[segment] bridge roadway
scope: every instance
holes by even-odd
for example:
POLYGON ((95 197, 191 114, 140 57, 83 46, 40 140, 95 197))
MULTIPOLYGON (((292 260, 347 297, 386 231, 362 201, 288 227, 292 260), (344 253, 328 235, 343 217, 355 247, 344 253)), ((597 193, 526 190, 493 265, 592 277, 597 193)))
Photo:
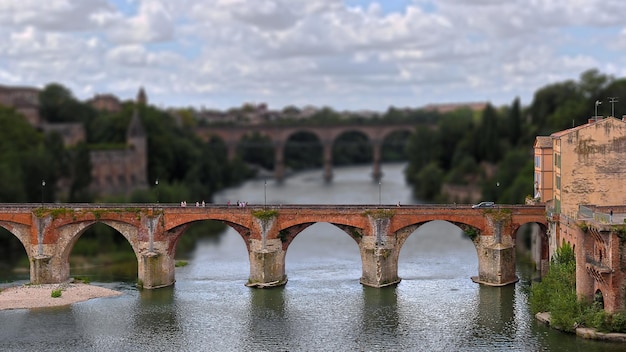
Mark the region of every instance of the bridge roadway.
POLYGON ((234 228, 242 238, 249 253, 250 275, 246 285, 253 287, 268 287, 286 284, 285 265, 286 251, 296 236, 309 226, 321 222, 331 223, 339 228, 354 240, 360 251, 362 262, 361 284, 376 287, 381 287, 398 283, 398 257, 405 240, 422 224, 435 220, 447 221, 458 226, 468 234, 476 248, 478 260, 478 275, 472 278, 475 282, 495 286, 506 285, 517 281, 515 263, 515 235, 520 226, 529 223, 538 224, 542 232, 542 259, 547 261, 546 215, 544 206, 522 205, 501 205, 491 208, 473 208, 468 205, 323 205, 310 204, 294 205, 251 205, 245 206, 208 204, 204 206, 169 204, 0 204, 0 225, 18 238, 24 246, 30 260, 30 277, 32 283, 60 283, 68 280, 70 275, 69 258, 73 246, 84 231, 95 223, 103 223, 117 230, 129 241, 138 260, 138 283, 145 288, 157 288, 171 285, 175 282, 174 271, 176 244, 190 224, 197 221, 212 220, 220 221, 234 228))

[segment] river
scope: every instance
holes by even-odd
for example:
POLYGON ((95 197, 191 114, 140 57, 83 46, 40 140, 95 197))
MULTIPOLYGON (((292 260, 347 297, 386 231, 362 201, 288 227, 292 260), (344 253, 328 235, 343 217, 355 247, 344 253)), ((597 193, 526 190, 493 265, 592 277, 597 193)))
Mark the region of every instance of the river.
MULTIPOLYGON (((477 275, 477 255, 471 242, 452 224, 435 221, 422 226, 409 237, 400 254, 399 273, 402 280, 397 286, 378 289, 360 286, 361 265, 358 247, 350 237, 330 224, 322 223, 309 227, 295 239, 286 255, 286 270, 289 280, 286 286, 272 289, 255 289, 244 286, 249 274, 249 263, 243 239, 233 230, 228 230, 218 238, 197 243, 187 266, 176 269, 176 285, 157 290, 137 290, 132 281, 97 282, 93 284, 123 291, 123 296, 98 299, 57 308, 0 311, 0 351, 380 351, 623 351, 624 345, 586 340, 545 327, 531 316, 527 303, 528 289, 533 273, 519 264, 519 283, 499 288, 483 286, 473 283, 469 277, 477 275)), ((415 203, 403 176, 404 164, 385 164, 383 168, 384 176, 381 183, 371 181, 369 166, 336 169, 333 183, 325 184, 321 171, 301 172, 278 185, 272 180, 252 180, 237 188, 220 192, 215 202, 242 201, 259 204, 378 204, 415 203)))

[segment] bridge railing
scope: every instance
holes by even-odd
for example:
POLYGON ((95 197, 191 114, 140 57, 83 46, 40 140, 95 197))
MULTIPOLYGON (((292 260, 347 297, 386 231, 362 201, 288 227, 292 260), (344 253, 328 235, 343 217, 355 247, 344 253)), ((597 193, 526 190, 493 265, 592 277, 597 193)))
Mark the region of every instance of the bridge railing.
MULTIPOLYGON (((200 203, 197 207, 195 203, 188 204, 183 208, 180 203, 0 203, 0 209, 8 212, 21 210, 30 211, 41 208, 46 209, 61 209, 65 208, 78 209, 125 209, 132 211, 139 209, 172 209, 176 208, 187 209, 199 209, 203 208, 216 209, 230 209, 239 208, 243 210, 247 208, 288 209, 352 209, 357 208, 366 210, 371 209, 402 210, 400 209, 422 209, 426 210, 431 209, 435 210, 448 209, 466 209, 471 208, 472 204, 410 204, 397 206, 397 204, 248 204, 244 207, 241 207, 236 204, 226 204, 206 203, 203 207, 200 203)), ((544 206, 519 204, 520 205, 498 205, 498 209, 507 208, 512 209, 535 208, 544 206)), ((477 208, 476 211, 484 211, 492 208, 477 208)))

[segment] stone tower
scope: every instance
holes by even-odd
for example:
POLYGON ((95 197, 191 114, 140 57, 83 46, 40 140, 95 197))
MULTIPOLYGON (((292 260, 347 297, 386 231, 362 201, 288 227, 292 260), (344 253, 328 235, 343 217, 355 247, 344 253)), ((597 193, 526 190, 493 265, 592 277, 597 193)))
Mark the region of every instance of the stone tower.
POLYGON ((147 96, 145 92, 143 87, 140 87, 140 88, 137 95, 136 103, 139 105, 146 106, 147 104, 147 96))
POLYGON ((127 130, 127 134, 126 138, 129 150, 129 165, 127 165, 127 170, 129 170, 130 182, 133 188, 137 187, 142 188, 147 186, 147 136, 139 115, 139 106, 145 106, 147 99, 144 89, 140 88, 137 98, 137 106, 135 109, 127 130))
POLYGON ((141 88, 137 98, 137 103, 126 132, 126 148, 113 150, 108 149, 100 150, 92 150, 90 154, 92 165, 92 183, 91 187, 94 192, 105 195, 130 194, 134 190, 148 187, 147 176, 147 136, 140 118, 140 113, 144 111, 142 104, 145 104, 146 100, 145 92, 141 88))

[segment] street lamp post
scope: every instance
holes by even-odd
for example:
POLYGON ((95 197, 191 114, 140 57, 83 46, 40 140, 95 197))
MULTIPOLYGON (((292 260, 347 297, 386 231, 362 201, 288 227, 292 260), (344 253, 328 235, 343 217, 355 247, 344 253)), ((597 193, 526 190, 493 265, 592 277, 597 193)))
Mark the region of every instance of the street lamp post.
POLYGON ((595 105, 595 113, 594 117, 597 117, 598 115, 598 104, 599 106, 602 102, 598 100, 596 100, 595 105))
POLYGON ((618 97, 608 97, 609 101, 611 104, 611 116, 614 117, 615 117, 614 112, 614 105, 617 101, 618 103, 618 97))
POLYGON ((158 186, 159 182, 158 177, 155 181, 156 197, 156 203, 159 203, 159 191, 158 186))
POLYGON ((379 205, 383 204, 382 203, 381 198, 381 191, 382 183, 383 182, 379 181, 379 205))
POLYGON ((267 184, 267 180, 265 180, 264 183, 264 209, 266 208, 267 200, 267 193, 266 188, 267 184))
POLYGON ((41 205, 43 209, 44 197, 44 188, 46 184, 45 180, 42 180, 41 185, 41 205))

